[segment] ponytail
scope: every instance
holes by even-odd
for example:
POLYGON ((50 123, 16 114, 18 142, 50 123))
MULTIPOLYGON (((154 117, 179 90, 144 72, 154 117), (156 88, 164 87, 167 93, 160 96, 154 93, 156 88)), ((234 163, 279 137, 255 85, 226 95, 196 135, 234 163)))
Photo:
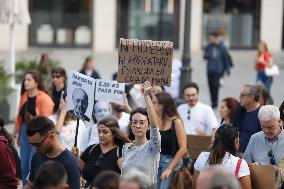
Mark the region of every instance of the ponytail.
MULTIPOLYGON (((209 156, 208 163, 210 165, 217 164, 221 164, 223 159, 225 155, 225 150, 222 145, 220 138, 216 138, 215 139, 215 140, 211 151, 209 156)), ((217 135, 215 136, 217 137, 217 135)))
POLYGON ((237 150, 235 146, 235 140, 238 139, 238 132, 235 127, 231 126, 227 124, 222 124, 217 130, 215 134, 215 140, 212 147, 209 157, 208 162, 209 165, 216 164, 222 164, 222 162, 226 152, 227 152, 235 156, 237 155, 237 150))

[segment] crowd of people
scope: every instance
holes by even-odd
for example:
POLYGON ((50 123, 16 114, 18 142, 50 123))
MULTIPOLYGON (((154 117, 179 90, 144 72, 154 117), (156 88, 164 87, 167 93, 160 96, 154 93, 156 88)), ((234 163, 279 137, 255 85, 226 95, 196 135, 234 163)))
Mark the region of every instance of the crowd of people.
MULTIPOLYGON (((21 182, 24 189, 35 189, 66 188, 77 189, 81 188, 100 189, 163 189, 174 188, 172 181, 175 175, 183 166, 185 158, 189 158, 188 153, 187 135, 210 136, 212 143, 194 160, 188 165, 192 175, 191 187, 199 189, 221 188, 225 187, 235 189, 252 189, 252 184, 249 165, 272 165, 280 188, 284 179, 284 138, 283 133, 284 101, 279 107, 272 105, 273 101, 270 95, 272 77, 265 77, 264 68, 273 64, 272 57, 263 41, 259 45, 259 51, 256 62, 257 74, 257 84, 244 84, 240 91, 239 98, 227 97, 218 102, 218 92, 221 79, 225 73, 229 74, 232 63, 226 48, 218 40, 217 33, 212 33, 210 39, 211 43, 205 50, 204 58, 208 60, 207 73, 211 101, 211 105, 200 102, 198 97, 200 92, 198 84, 194 82, 185 84, 182 91, 185 103, 176 106, 175 99, 167 92, 163 86, 154 86, 148 81, 144 82, 139 90, 140 96, 139 103, 135 103, 130 91, 135 86, 128 84, 123 104, 101 101, 95 102, 91 120, 77 110, 86 108, 84 104, 94 102, 80 102, 85 92, 79 90, 72 94, 72 99, 66 99, 67 82, 67 75, 65 69, 58 67, 50 70, 51 87, 47 90, 44 86, 38 71, 30 70, 24 76, 18 114, 15 129, 12 135, 6 131, 2 118, 0 123, 0 189, 16 189, 21 182), (71 111, 67 111, 66 105, 68 100, 78 104, 71 111), (217 117, 214 111, 215 107, 219 107, 219 114, 217 117), (20 157, 15 147, 15 143, 19 145, 20 157)), ((96 79, 101 78, 95 67, 95 62, 91 57, 87 57, 80 72, 96 79)))

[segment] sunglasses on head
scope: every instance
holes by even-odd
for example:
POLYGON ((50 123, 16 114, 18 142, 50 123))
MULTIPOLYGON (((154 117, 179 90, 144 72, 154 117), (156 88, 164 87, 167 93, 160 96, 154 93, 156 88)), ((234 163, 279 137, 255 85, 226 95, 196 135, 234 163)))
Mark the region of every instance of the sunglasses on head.
POLYGON ((276 165, 276 164, 273 152, 272 151, 271 149, 268 153, 268 157, 270 158, 270 164, 272 165, 276 165))

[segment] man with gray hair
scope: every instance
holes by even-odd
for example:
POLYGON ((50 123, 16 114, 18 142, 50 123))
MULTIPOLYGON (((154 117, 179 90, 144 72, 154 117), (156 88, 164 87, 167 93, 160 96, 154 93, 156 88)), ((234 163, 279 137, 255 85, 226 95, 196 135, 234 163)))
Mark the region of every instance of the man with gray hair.
POLYGON ((213 165, 215 166, 211 166, 200 172, 200 173, 197 179, 196 185, 196 189, 241 189, 241 187, 238 180, 235 175, 234 175, 230 172, 223 166, 221 165, 213 165))
POLYGON ((122 175, 120 180, 119 189, 154 189, 156 184, 152 183, 151 178, 149 178, 149 176, 142 172, 138 170, 133 168, 134 169, 131 169, 126 173, 122 175))
POLYGON ((281 159, 284 153, 284 133, 281 129, 280 124, 280 112, 277 106, 271 105, 265 105, 260 108, 258 115, 259 120, 261 125, 262 131, 255 134, 251 137, 248 145, 244 155, 244 159, 249 163, 253 163, 263 165, 273 165, 277 174, 278 170, 278 166, 281 159))
POLYGON ((237 109, 233 117, 233 125, 238 127, 240 140, 240 145, 239 152, 244 153, 249 141, 251 136, 256 133, 262 130, 261 129, 260 123, 258 118, 258 114, 260 107, 260 105, 258 101, 260 96, 260 92, 257 86, 255 85, 249 85, 247 84, 242 87, 240 94, 240 105, 237 109))

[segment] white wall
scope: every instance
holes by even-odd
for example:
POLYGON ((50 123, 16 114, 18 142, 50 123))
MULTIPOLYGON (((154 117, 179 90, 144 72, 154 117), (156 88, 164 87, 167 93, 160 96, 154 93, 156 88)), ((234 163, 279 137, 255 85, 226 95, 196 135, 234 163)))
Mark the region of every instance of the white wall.
POLYGON ((110 51, 115 49, 116 31, 116 7, 117 5, 116 0, 94 0, 93 7, 94 12, 93 17, 93 49, 95 52, 102 51, 110 51))
MULTIPOLYGON (((15 30, 16 39, 15 37, 16 44, 15 46, 16 48, 16 50, 26 50, 28 47, 28 28, 29 27, 25 26, 16 25, 15 30)), ((9 25, 4 25, 0 24, 0 51, 8 51, 9 49, 9 44, 10 36, 9 25)))
POLYGON ((260 39, 267 42, 269 49, 275 51, 279 51, 281 50, 282 42, 282 35, 283 15, 283 0, 262 0, 261 3, 261 14, 260 35, 260 39))
MULTIPOLYGON (((202 30, 202 12, 203 0, 191 0, 191 22, 190 41, 190 47, 192 52, 197 52, 201 50, 202 30)), ((180 23, 179 42, 179 50, 182 50, 183 48, 184 31, 185 11, 185 1, 187 0, 181 0, 180 3, 180 23)))
POLYGON ((203 0, 191 0, 191 39, 190 46, 191 44, 191 51, 196 52, 201 51, 202 35, 202 20, 203 4, 203 0))

